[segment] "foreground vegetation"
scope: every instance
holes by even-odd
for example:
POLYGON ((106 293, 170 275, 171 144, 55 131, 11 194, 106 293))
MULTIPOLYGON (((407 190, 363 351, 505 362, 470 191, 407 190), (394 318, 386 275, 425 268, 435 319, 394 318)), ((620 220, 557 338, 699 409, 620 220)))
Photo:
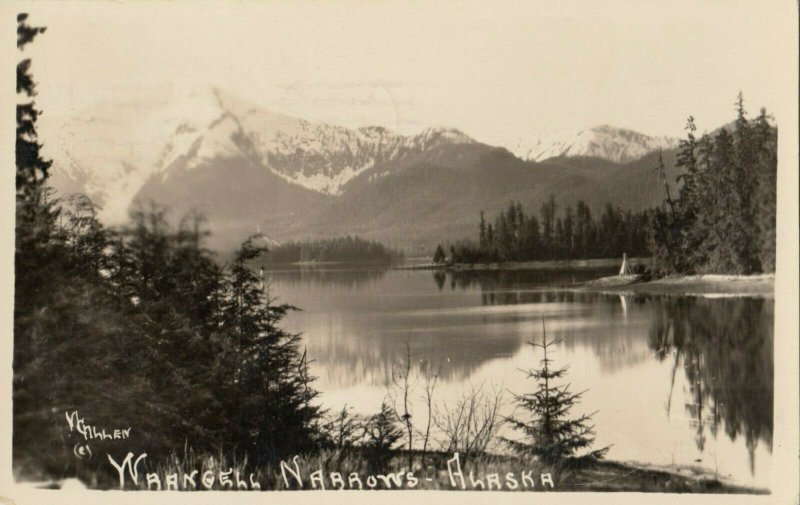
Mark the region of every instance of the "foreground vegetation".
MULTIPOLYGON (((104 228, 97 219, 95 205, 83 195, 61 199, 46 186, 51 162, 42 158, 35 125, 39 113, 31 100, 17 107, 15 299, 13 377, 13 458, 18 470, 32 477, 73 475, 82 466, 108 465, 103 455, 122 442, 103 438, 87 443, 97 456, 84 463, 76 448, 88 439, 67 415, 76 410, 96 427, 130 428, 136 451, 166 454, 185 443, 202 452, 220 448, 260 465, 284 456, 320 447, 321 415, 305 355, 298 348, 299 336, 285 332, 278 324, 293 307, 273 303, 265 294, 262 281, 249 266, 264 250, 251 240, 245 241, 230 262, 221 266, 202 244, 208 232, 200 215, 187 216, 176 229, 169 226, 164 209, 142 206, 132 211, 128 225, 113 230, 104 228)), ((35 93, 29 59, 18 64, 18 90, 31 99, 35 93)), ((21 48, 43 30, 27 26, 25 15, 19 15, 18 44, 21 48)))

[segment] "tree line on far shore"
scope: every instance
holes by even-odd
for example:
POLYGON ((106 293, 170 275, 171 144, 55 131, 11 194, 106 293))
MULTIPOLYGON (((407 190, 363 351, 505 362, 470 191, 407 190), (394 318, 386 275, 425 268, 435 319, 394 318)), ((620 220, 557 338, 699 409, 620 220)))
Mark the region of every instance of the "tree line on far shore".
POLYGON ((580 200, 574 208, 567 206, 559 216, 554 195, 541 205, 538 216, 534 210, 525 212, 519 202, 513 202, 489 224, 481 211, 478 227, 478 240, 466 239, 446 247, 438 245, 433 256, 434 263, 476 263, 514 261, 582 259, 619 257, 623 254, 652 257, 652 270, 658 275, 715 273, 750 274, 775 271, 776 223, 777 130, 763 107, 757 117, 748 119, 741 93, 736 102, 736 121, 698 139, 693 116, 687 120, 687 137, 681 140, 677 149, 676 166, 682 171, 677 178, 678 190, 671 189, 661 155, 655 168, 664 186, 665 200, 660 206, 638 212, 624 211, 607 203, 599 218, 594 218, 588 206, 580 200))
POLYGON ((289 242, 272 247, 266 257, 268 263, 280 264, 310 262, 365 263, 387 265, 402 258, 402 254, 391 250, 377 241, 370 241, 354 236, 345 236, 329 239, 325 239, 303 242, 289 242))
POLYGON ((566 259, 580 259, 621 257, 623 253, 633 256, 648 255, 648 227, 651 213, 624 211, 607 203, 596 218, 587 204, 579 200, 574 208, 569 205, 560 213, 553 195, 542 205, 538 214, 533 210, 526 213, 520 202, 511 202, 507 208, 496 216, 493 223, 487 223, 484 213, 480 213, 478 241, 464 240, 450 246, 447 252, 440 244, 434 254, 434 262, 477 263, 566 259))

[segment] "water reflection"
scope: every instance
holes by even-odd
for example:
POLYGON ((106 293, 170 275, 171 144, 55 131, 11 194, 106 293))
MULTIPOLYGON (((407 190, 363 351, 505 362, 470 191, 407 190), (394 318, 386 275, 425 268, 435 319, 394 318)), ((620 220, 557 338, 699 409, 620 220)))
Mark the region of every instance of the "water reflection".
POLYGON ((613 444, 611 458, 702 465, 763 484, 772 441, 773 369, 773 301, 757 299, 625 296, 596 294, 558 288, 604 274, 595 271, 439 272, 417 270, 357 271, 299 269, 269 273, 273 289, 282 300, 303 308, 286 319, 287 329, 303 333, 319 388, 333 409, 345 402, 369 412, 382 402, 394 363, 403 358, 408 341, 415 362, 441 368, 441 395, 458 394, 459 388, 488 381, 519 393, 529 386, 517 370, 536 362, 525 343, 541 331, 541 319, 545 319, 548 335, 563 340, 556 354, 561 364, 570 365, 570 380, 577 389, 590 389, 585 408, 599 411, 597 422, 598 441, 613 444))
POLYGON ((568 270, 545 269, 539 270, 474 270, 448 271, 446 276, 449 276, 452 289, 458 288, 462 290, 477 288, 484 292, 504 292, 525 289, 532 286, 565 287, 614 273, 614 268, 603 267, 568 270))
POLYGON ((691 390, 691 402, 684 405, 696 429, 695 442, 700 452, 704 450, 708 435, 716 439, 719 427, 723 427, 731 441, 743 436, 753 465, 753 453, 759 440, 772 450, 773 406, 774 393, 773 328, 774 302, 760 299, 741 299, 665 298, 652 301, 658 308, 654 315, 647 342, 659 360, 673 360, 673 375, 681 367, 691 390))
POLYGON ((366 284, 373 283, 381 279, 387 273, 387 268, 378 267, 371 269, 344 266, 337 268, 326 266, 306 266, 289 265, 285 266, 268 268, 266 272, 273 281, 291 284, 301 284, 312 289, 325 286, 332 286, 349 289, 358 289, 366 284))

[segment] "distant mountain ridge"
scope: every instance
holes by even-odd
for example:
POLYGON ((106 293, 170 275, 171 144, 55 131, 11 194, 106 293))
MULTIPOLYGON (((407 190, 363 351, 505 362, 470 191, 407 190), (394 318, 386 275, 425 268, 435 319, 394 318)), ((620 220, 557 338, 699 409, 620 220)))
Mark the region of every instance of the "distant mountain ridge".
POLYGON ((429 128, 416 135, 404 136, 382 127, 347 128, 316 123, 271 111, 211 87, 186 94, 175 90, 148 95, 138 100, 105 104, 62 121, 43 133, 48 155, 54 158, 53 185, 63 192, 85 192, 103 207, 100 218, 110 224, 123 223, 132 202, 152 200, 171 207, 175 216, 196 208, 207 215, 215 235, 215 247, 228 248, 257 229, 273 240, 291 240, 349 234, 378 239, 394 247, 429 247, 432 243, 468 235, 478 212, 502 208, 511 199, 533 204, 553 193, 567 205, 580 198, 598 206, 608 201, 632 210, 659 203, 662 186, 644 166, 653 163, 651 152, 674 144, 626 130, 606 126, 538 151, 528 150, 534 161, 518 158, 506 149, 481 143, 453 128, 429 128), (625 177, 627 185, 619 186, 618 177, 625 177), (641 185, 634 195, 624 193, 641 185))
POLYGON ((673 149, 677 144, 677 139, 669 137, 653 137, 627 129, 606 125, 601 125, 574 133, 542 136, 531 141, 521 141, 514 147, 513 152, 522 159, 533 161, 541 161, 552 158, 561 157, 595 157, 619 163, 626 163, 635 161, 652 152, 662 149, 673 149))
POLYGON ((55 142, 48 143, 48 154, 56 160, 57 185, 83 190, 106 205, 105 217, 112 222, 124 220, 129 202, 150 177, 168 177, 173 170, 190 170, 216 159, 244 156, 263 166, 286 181, 324 194, 338 195, 349 181, 368 168, 418 152, 434 148, 440 144, 467 144, 476 142, 460 131, 449 128, 429 128, 414 136, 403 136, 382 127, 364 127, 356 130, 312 122, 268 110, 212 87, 192 92, 177 99, 149 96, 137 103, 103 105, 91 112, 87 121, 83 115, 65 120, 54 133, 55 142), (95 139, 100 139, 98 152, 91 152, 95 139), (132 121, 119 121, 125 115, 133 115, 132 121), (153 134, 140 139, 142 130, 153 134), (93 131, 95 125, 104 131, 93 131))

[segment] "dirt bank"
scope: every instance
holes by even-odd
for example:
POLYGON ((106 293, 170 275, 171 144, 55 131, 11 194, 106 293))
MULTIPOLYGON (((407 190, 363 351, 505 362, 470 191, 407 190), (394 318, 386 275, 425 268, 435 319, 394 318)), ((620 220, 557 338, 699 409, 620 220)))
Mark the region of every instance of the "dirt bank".
POLYGON ((674 493, 723 493, 768 494, 769 490, 741 486, 718 477, 709 471, 694 467, 675 465, 663 467, 637 463, 608 461, 601 461, 576 471, 565 478, 560 487, 560 491, 603 491, 622 492, 626 491, 674 493))
POLYGON ((590 281, 578 287, 579 290, 606 293, 699 296, 727 296, 774 297, 774 274, 750 275, 749 276, 723 275, 672 276, 646 282, 640 280, 639 276, 612 276, 590 281))

